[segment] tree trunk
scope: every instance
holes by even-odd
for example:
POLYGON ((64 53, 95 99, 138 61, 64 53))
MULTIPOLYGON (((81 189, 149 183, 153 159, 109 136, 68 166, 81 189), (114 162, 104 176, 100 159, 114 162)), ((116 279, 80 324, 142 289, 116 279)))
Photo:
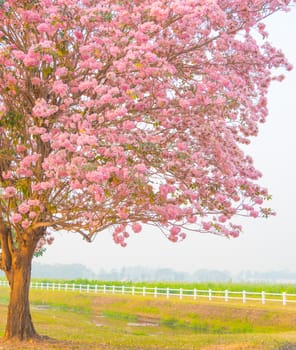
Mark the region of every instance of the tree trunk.
POLYGON ((11 268, 9 274, 6 274, 8 278, 10 286, 10 301, 8 309, 7 323, 4 338, 6 340, 14 338, 20 340, 30 339, 38 337, 33 324, 30 312, 29 293, 31 274, 31 269, 32 255, 29 249, 22 249, 13 256, 11 268))

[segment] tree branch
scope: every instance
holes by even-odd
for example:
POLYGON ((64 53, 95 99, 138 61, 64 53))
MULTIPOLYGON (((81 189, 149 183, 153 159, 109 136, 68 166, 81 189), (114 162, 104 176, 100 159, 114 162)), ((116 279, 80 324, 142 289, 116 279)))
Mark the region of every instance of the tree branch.
POLYGON ((2 251, 0 257, 1 257, 0 264, 0 269, 1 269, 6 272, 9 272, 11 269, 12 262, 13 244, 12 240, 11 231, 5 224, 1 218, 0 221, 0 243, 2 251))

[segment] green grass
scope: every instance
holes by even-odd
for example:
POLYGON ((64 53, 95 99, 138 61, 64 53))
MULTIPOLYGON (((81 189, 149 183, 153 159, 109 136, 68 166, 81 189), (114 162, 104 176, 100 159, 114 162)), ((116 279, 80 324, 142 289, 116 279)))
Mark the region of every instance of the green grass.
POLYGON ((109 281, 89 280, 85 279, 67 280, 57 280, 37 279, 33 279, 33 281, 43 282, 47 282, 51 281, 59 283, 64 283, 73 284, 71 283, 86 285, 114 285, 118 287, 125 286, 145 287, 150 288, 159 287, 157 288, 184 289, 192 290, 195 288, 199 290, 210 290, 223 291, 227 290, 232 291, 238 291, 240 292, 244 290, 254 292, 263 292, 261 291, 279 293, 286 292, 292 294, 296 294, 296 284, 280 284, 258 283, 234 283, 230 282, 220 283, 209 282, 203 283, 198 282, 198 283, 155 282, 137 282, 127 281, 123 282, 117 281, 109 281))
MULTIPOLYGON (((208 291, 210 289, 214 291, 223 291, 227 290, 231 291, 242 292, 243 290, 253 292, 260 292, 264 291, 268 293, 280 293, 285 292, 291 294, 296 294, 296 285, 294 284, 256 283, 237 283, 227 282, 223 283, 209 282, 186 283, 178 282, 139 282, 127 281, 123 282, 117 281, 90 280, 86 279, 64 280, 56 279, 38 279, 34 278, 31 282, 44 282, 42 283, 53 282, 63 284, 68 284, 70 289, 72 283, 78 285, 103 286, 103 285, 120 287, 123 285, 127 287, 135 286, 140 288, 144 287, 151 288, 161 288, 165 289, 167 288, 179 290, 181 288, 187 290, 191 290, 195 289, 208 291)), ((3 276, 0 280, 6 280, 3 276)))
MULTIPOLYGON (((159 350, 163 349, 176 350, 192 350, 199 349, 210 350, 217 349, 221 350, 256 349, 268 350, 279 349, 280 345, 289 342, 296 342, 296 305, 289 305, 285 307, 279 304, 272 303, 264 305, 257 303, 250 303, 215 301, 210 302, 202 299, 195 301, 186 299, 181 301, 176 297, 168 300, 164 297, 156 298, 152 297, 92 294, 73 292, 31 290, 30 295, 33 320, 38 332, 57 339, 59 343, 35 344, 25 344, 20 349, 57 349, 140 350, 159 350)), ((4 331, 5 321, 8 299, 8 288, 0 287, 0 336, 4 331)), ((11 349, 19 349, 14 344, 11 349)), ((9 349, 6 344, 4 349, 9 349)))

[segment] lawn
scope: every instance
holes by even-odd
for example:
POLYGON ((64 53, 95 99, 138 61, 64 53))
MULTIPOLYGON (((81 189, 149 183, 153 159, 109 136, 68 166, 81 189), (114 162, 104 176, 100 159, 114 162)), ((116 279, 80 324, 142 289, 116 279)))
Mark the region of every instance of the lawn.
MULTIPOLYGON (((296 343, 296 305, 283 306, 276 303, 269 303, 263 306, 258 302, 243 304, 239 302, 210 301, 206 300, 180 300, 174 297, 168 300, 164 297, 153 297, 108 295, 87 293, 32 290, 31 295, 32 315, 37 331, 41 334, 54 338, 43 343, 28 343, 18 346, 14 344, 0 344, 0 349, 60 349, 143 350, 147 349, 154 350, 166 349, 171 350, 188 350, 201 349, 205 350, 272 349, 296 349, 286 344, 296 343)), ((4 331, 7 305, 8 301, 8 288, 0 287, 0 336, 4 331)))

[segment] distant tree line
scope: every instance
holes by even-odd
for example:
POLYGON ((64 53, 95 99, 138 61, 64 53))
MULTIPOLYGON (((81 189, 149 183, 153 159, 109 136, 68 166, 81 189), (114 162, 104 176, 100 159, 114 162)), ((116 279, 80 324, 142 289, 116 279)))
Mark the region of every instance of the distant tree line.
MULTIPOLYGON (((60 279, 88 279, 110 281, 165 281, 188 282, 251 282, 296 283, 296 272, 282 270, 259 272, 261 271, 243 271, 235 274, 227 271, 214 270, 210 269, 200 269, 192 273, 181 271, 177 271, 171 268, 151 268, 140 266, 123 267, 118 269, 113 269, 107 270, 101 269, 96 272, 81 264, 42 264, 34 261, 32 268, 32 276, 35 278, 60 279)), ((4 276, 3 273, 0 272, 0 276, 4 276)))

